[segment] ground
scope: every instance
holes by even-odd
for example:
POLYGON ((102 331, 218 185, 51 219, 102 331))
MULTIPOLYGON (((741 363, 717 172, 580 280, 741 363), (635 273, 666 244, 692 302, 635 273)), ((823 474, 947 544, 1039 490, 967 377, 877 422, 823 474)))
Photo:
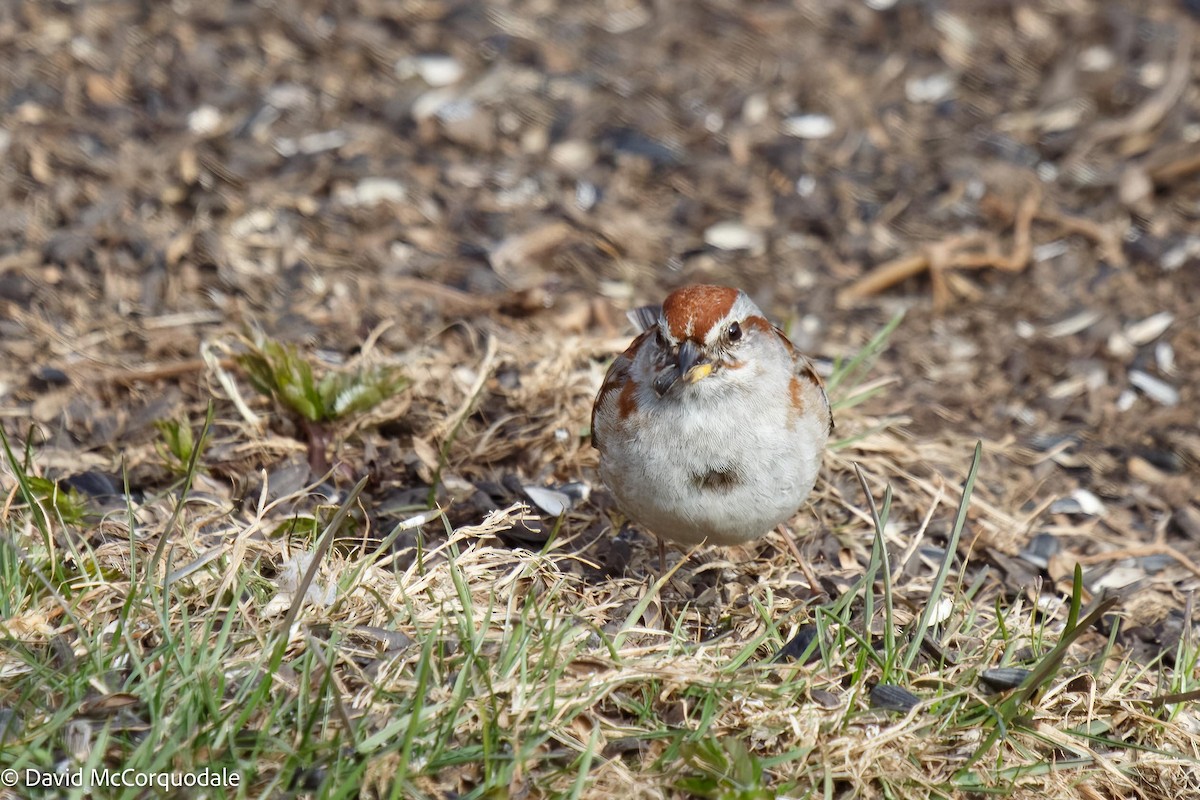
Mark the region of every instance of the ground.
POLYGON ((233 795, 492 796, 946 796, 1181 797, 1200 790, 1193 593, 1200 579, 1200 53, 1196 2, 663 2, 122 2, 12 2, 0 9, 0 424, 11 448, 1 467, 0 766, 47 771, 85 764, 179 772, 224 765, 245 777, 233 795), (829 377, 839 428, 812 502, 790 524, 806 562, 798 566, 778 533, 750 548, 674 553, 664 575, 648 535, 622 516, 597 478, 587 416, 607 363, 633 335, 623 312, 697 280, 743 286, 829 377), (314 422, 256 389, 247 353, 284 344, 321 376, 388 383, 366 406, 314 422), (985 670, 1014 667, 1020 688, 995 695, 978 680, 985 670), (1107 612, 1076 628, 1071 597, 1107 612), (958 511, 978 441, 978 474, 958 511))

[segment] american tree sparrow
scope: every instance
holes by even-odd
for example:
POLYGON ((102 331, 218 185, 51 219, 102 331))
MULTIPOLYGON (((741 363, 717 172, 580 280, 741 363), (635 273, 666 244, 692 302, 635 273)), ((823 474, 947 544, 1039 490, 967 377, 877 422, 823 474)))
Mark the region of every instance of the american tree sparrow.
POLYGON ((628 315, 642 331, 610 366, 593 407, 592 442, 599 449, 599 472, 623 511, 657 535, 684 544, 735 545, 759 538, 795 514, 813 488, 833 421, 823 383, 810 362, 741 290, 722 286, 690 285, 671 293, 661 305, 639 308, 628 315))

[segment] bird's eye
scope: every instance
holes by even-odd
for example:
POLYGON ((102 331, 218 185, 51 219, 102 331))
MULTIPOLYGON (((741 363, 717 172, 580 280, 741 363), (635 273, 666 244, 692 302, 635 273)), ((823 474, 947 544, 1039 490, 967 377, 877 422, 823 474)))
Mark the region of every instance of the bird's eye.
POLYGON ((726 335, 729 342, 735 342, 741 339, 742 333, 739 323, 735 322, 728 327, 726 335))

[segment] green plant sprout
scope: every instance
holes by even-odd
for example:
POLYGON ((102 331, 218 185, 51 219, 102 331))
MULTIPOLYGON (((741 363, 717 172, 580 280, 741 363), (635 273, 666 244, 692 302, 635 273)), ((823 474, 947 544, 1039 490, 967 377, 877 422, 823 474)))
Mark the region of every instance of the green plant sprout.
POLYGON ((330 468, 326 453, 332 424, 371 408, 407 387, 407 380, 396 368, 384 366, 363 367, 354 372, 329 372, 318 380, 310 363, 302 357, 294 347, 269 338, 256 331, 253 337, 242 337, 247 351, 236 358, 255 390, 272 398, 295 417, 307 436, 310 469, 314 475, 324 474, 330 468))

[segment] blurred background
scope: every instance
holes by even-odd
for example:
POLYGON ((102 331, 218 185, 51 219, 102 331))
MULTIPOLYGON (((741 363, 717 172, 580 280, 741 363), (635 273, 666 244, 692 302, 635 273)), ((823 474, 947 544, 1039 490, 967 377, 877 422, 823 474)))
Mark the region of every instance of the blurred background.
POLYGON ((1194 596, 1200 583, 1200 3, 1195 0, 649 0, 456 2, 452 0, 0 0, 0 432, 13 447, 0 460, 0 765, 67 775, 67 765, 236 769, 252 793, 384 796, 834 796, 1196 797, 1194 596), (632 338, 624 312, 696 280, 741 286, 825 369, 867 352, 860 375, 831 387, 839 427, 811 502, 794 517, 799 564, 775 535, 738 550, 707 548, 658 578, 651 539, 624 522, 596 475, 588 416, 607 364, 632 338), (1123 588, 1114 611, 1077 627, 1065 598, 1092 598, 1123 588), (969 505, 955 513, 977 439, 984 449, 969 505), (863 489, 878 499, 895 489, 876 532, 863 489), (818 641, 825 667, 784 664, 818 641), (876 593, 881 541, 896 568, 876 593), (997 701, 983 684, 1019 691, 997 701))
MULTIPOLYGON (((805 350, 826 357, 850 356, 899 311, 907 312, 877 370, 894 381, 872 401, 875 413, 895 415, 914 439, 1001 442, 1024 478, 1003 492, 1027 512, 1052 495, 1066 514, 1100 514, 1123 535, 1158 541, 1200 538, 1196 360, 1200 355, 1200 96, 1195 3, 840 0, 801 2, 442 2, 438 0, 112 2, 9 2, 0 7, 0 412, 14 429, 32 416, 57 444, 102 460, 154 436, 149 421, 191 398, 201 341, 253 323, 276 338, 344 359, 385 322, 378 345, 395 354, 436 340, 465 362, 480 344, 465 329, 498 335, 509 370, 526 369, 522 348, 568 336, 627 337, 622 311, 690 281, 744 286, 805 350), (168 381, 141 381, 135 367, 168 381)), ((596 348, 594 382, 613 347, 596 348)))

